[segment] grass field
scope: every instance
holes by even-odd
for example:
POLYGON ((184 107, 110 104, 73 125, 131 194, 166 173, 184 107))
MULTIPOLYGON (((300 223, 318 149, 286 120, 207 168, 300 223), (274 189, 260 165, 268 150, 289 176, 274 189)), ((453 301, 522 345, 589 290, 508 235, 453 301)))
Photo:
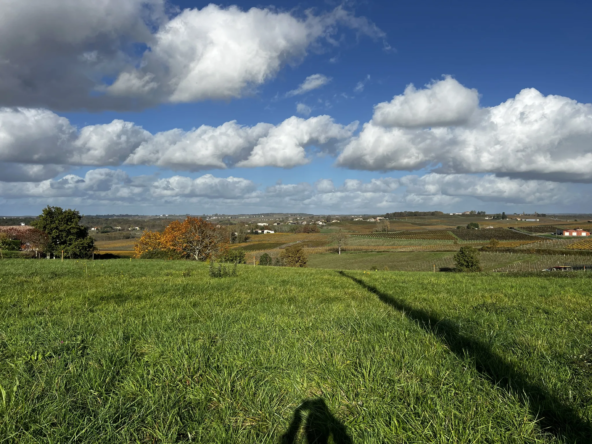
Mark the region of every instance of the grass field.
POLYGON ((309 442, 336 443, 587 443, 592 435, 592 371, 590 279, 580 273, 544 277, 482 274, 363 272, 242 266, 236 278, 214 279, 208 276, 207 265, 182 261, 43 261, 5 260, 0 265, 0 442, 104 442, 301 443, 309 442))
MULTIPOLYGON (((309 256, 309 266, 313 268, 355 270, 368 270, 373 269, 393 271, 433 272, 434 268, 438 271, 442 269, 451 269, 455 267, 454 258, 454 252, 385 251, 381 252, 353 252, 349 251, 338 255, 334 253, 322 253, 309 256)), ((562 255, 540 255, 517 252, 514 253, 483 252, 479 254, 481 266, 484 271, 517 272, 531 272, 538 271, 559 265, 565 265, 581 267, 585 266, 592 271, 592 257, 580 257, 576 256, 566 257, 562 255)))
POLYGON ((433 264, 452 257, 454 253, 444 252, 345 252, 340 255, 333 253, 319 254, 309 255, 308 265, 313 268, 337 269, 350 270, 368 270, 372 267, 376 267, 380 270, 405 270, 428 271, 432 269, 433 264))
POLYGON ((452 231, 452 234, 462 240, 485 240, 496 239, 499 241, 505 240, 514 241, 522 241, 537 240, 537 238, 532 235, 525 234, 515 231, 503 228, 496 228, 492 229, 482 229, 478 230, 468 229, 463 229, 452 231))

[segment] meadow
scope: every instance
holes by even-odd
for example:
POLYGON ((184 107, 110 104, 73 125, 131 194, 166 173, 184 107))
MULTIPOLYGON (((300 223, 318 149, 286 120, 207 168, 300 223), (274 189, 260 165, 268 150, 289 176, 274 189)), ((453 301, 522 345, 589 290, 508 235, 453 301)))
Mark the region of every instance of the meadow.
POLYGON ((133 260, 87 261, 3 260, 0 265, 0 442, 85 442, 320 443, 587 443, 592 435, 592 316, 589 274, 567 273, 540 275, 492 273, 467 274, 305 269, 241 266, 237 277, 211 279, 206 264, 182 261, 133 260))

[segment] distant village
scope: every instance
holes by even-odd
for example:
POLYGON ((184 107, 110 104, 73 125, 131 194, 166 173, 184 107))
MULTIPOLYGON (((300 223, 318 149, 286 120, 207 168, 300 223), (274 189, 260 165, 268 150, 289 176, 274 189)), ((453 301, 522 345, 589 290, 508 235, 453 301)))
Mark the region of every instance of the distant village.
MULTIPOLYGON (((462 218, 470 217, 474 220, 492 221, 497 220, 503 220, 521 223, 542 222, 548 224, 554 220, 561 223, 578 221, 592 223, 592 220, 577 219, 574 215, 520 214, 507 215, 503 213, 497 214, 487 214, 483 211, 472 211, 445 213, 437 211, 427 212, 408 211, 385 214, 381 216, 371 215, 329 215, 321 216, 303 213, 288 214, 284 213, 273 213, 228 215, 222 214, 205 215, 199 216, 220 226, 244 226, 250 234, 269 234, 280 232, 295 231, 294 226, 309 226, 315 230, 325 227, 336 226, 341 222, 376 223, 401 220, 405 221, 428 216, 435 216, 447 218, 454 217, 462 218)), ((177 215, 162 214, 153 216, 121 215, 85 216, 82 221, 82 225, 86 226, 91 233, 130 233, 128 237, 136 237, 146 230, 159 231, 173 220, 183 220, 187 215, 177 215)), ((16 227, 25 228, 35 219, 31 217, 20 218, 9 216, 0 216, 0 231, 16 227)), ((557 229, 555 235, 568 237, 579 236, 590 236, 590 232, 573 225, 568 229, 557 229)), ((481 223, 478 229, 495 229, 493 224, 481 223)))

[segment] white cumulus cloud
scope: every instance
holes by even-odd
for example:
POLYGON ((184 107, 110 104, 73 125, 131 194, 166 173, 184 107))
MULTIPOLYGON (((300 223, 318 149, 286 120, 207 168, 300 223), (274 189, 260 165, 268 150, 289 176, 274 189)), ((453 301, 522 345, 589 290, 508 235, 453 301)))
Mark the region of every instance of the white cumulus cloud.
POLYGON ((200 170, 214 168, 225 169, 229 158, 235 161, 247 158, 262 137, 266 137, 274 126, 270 124, 261 123, 252 127, 240 126, 235 120, 216 127, 204 126, 188 131, 177 129, 159 133, 144 143, 134 152, 130 155, 126 162, 127 164, 144 165, 151 165, 178 170, 200 170))
POLYGON ((374 112, 373 121, 376 125, 386 127, 429 127, 461 125, 467 123, 478 110, 479 104, 479 96, 477 90, 466 88, 453 78, 447 76, 444 80, 438 81, 427 85, 425 89, 417 90, 412 84, 407 87, 403 95, 395 96, 391 102, 386 102, 376 105, 374 112))
POLYGON ((444 196, 456 198, 472 197, 487 202, 493 202, 537 204, 541 205, 560 202, 564 202, 569 195, 566 185, 548 181, 514 179, 506 177, 497 177, 493 175, 486 175, 482 177, 473 175, 457 174, 450 175, 430 173, 423 176, 406 176, 401 179, 401 184, 406 186, 407 194, 417 196, 444 196))
POLYGON ((333 119, 325 115, 304 119, 296 117, 291 117, 269 131, 268 135, 260 139, 247 159, 238 163, 238 167, 250 167, 273 166, 287 168, 306 164, 310 162, 306 152, 306 148, 313 145, 328 153, 335 153, 340 143, 350 138, 357 126, 357 121, 347 126, 334 123, 333 119))
POLYGON ((385 171, 392 170, 413 170, 429 167, 440 173, 492 173, 528 179, 542 179, 556 181, 592 182, 592 106, 564 97, 551 95, 545 96, 534 89, 525 89, 515 97, 497 106, 475 110, 472 106, 458 107, 458 103, 470 103, 469 97, 477 98, 477 93, 454 85, 453 89, 445 88, 447 100, 438 102, 451 104, 449 126, 445 126, 446 106, 424 106, 441 85, 457 82, 448 78, 430 85, 427 89, 396 97, 394 101, 378 107, 372 121, 365 124, 360 134, 349 142, 337 159, 337 164, 348 168, 385 171), (448 94, 451 90, 459 92, 457 104, 448 94), (406 116, 403 110, 409 110, 406 116), (463 109, 472 111, 464 113, 463 109))
POLYGON ((199 8, 181 10, 164 0, 2 0, 0 4, 0 106, 46 107, 53 109, 124 109, 141 108, 165 102, 174 103, 243 97, 273 77, 287 64, 296 64, 306 57, 310 47, 328 42, 332 45, 340 45, 333 37, 338 29, 347 28, 375 39, 385 39, 384 33, 365 18, 355 16, 341 7, 316 15, 309 11, 301 16, 271 8, 254 8, 243 10, 236 6, 223 7, 212 4, 199 8))
POLYGON ((77 130, 67 119, 50 111, 38 109, 18 109, 0 108, 0 171, 7 171, 9 164, 32 165, 28 168, 20 166, 0 180, 28 180, 37 177, 41 180, 47 179, 50 171, 64 172, 68 165, 89 166, 147 165, 176 170, 195 171, 209 169, 223 169, 234 166, 249 167, 271 166, 289 168, 310 163, 310 150, 314 146, 319 153, 333 154, 351 137, 357 126, 357 121, 347 126, 335 123, 329 116, 319 116, 307 119, 292 117, 277 125, 260 123, 251 127, 239 125, 236 121, 227 122, 217 127, 203 125, 189 131, 178 129, 153 134, 130 122, 115 120, 107 124, 87 126, 77 130))
POLYGON ((246 179, 233 177, 223 178, 218 178, 210 174, 207 174, 196 179, 180 176, 175 176, 170 178, 157 180, 154 184, 151 192, 154 197, 201 197, 231 199, 238 199, 256 190, 256 185, 251 181, 246 179))
POLYGON ((108 124, 87 126, 78 131, 67 119, 47 110, 42 109, 10 108, 0 108, 0 162, 45 165, 120 165, 139 145, 153 137, 150 133, 131 123, 117 120, 108 124))

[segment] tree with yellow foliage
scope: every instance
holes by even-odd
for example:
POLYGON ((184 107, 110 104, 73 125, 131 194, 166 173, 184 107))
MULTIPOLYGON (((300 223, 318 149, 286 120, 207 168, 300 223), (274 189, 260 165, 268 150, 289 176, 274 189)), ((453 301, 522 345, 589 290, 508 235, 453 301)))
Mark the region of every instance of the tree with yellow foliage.
POLYGON ((194 217, 187 217, 184 222, 174 221, 169 224, 162 233, 146 231, 135 247, 136 256, 139 257, 146 253, 156 251, 173 251, 185 258, 201 261, 206 261, 223 255, 228 248, 228 233, 223 229, 203 219, 194 217))

